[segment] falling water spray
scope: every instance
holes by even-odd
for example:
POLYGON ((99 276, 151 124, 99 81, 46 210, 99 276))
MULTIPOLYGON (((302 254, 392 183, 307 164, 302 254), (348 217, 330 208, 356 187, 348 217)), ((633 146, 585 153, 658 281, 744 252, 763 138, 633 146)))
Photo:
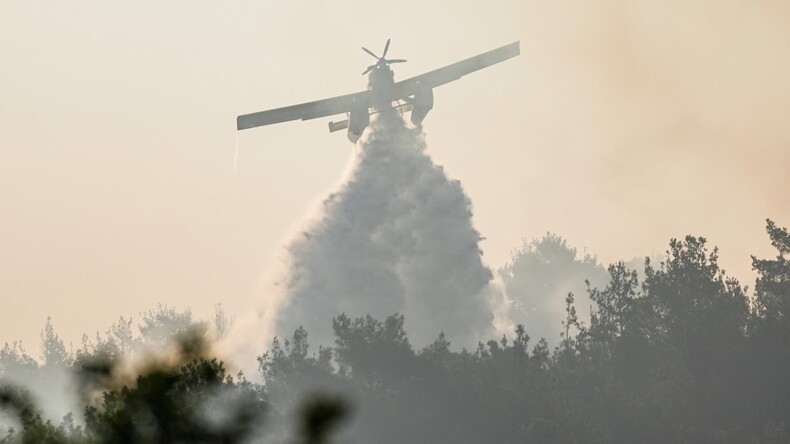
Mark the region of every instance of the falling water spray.
POLYGON ((289 337, 297 327, 303 326, 309 331, 312 344, 332 345, 331 318, 342 313, 354 317, 368 315, 381 319, 395 312, 406 316, 406 329, 413 344, 419 347, 431 342, 442 332, 457 345, 474 346, 478 340, 495 332, 495 312, 498 326, 506 326, 503 295, 493 283, 493 274, 482 262, 479 233, 473 228, 471 204, 458 181, 450 180, 425 152, 424 138, 418 129, 408 128, 398 113, 385 111, 376 116, 358 143, 355 161, 347 181, 323 201, 316 217, 288 246, 289 268, 282 284, 285 297, 277 318, 276 331, 279 336, 289 337))

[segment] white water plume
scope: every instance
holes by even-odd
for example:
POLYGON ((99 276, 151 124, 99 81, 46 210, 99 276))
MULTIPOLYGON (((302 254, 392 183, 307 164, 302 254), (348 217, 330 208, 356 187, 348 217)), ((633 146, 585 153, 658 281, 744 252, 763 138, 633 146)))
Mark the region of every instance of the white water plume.
POLYGON ((369 314, 380 320, 393 313, 403 313, 406 318, 406 329, 413 344, 420 347, 431 342, 443 331, 455 345, 470 346, 494 333, 494 311, 497 315, 497 326, 507 326, 506 299, 492 282, 493 274, 483 263, 479 247, 480 235, 473 227, 471 204, 458 181, 450 180, 425 152, 425 141, 419 130, 408 128, 400 116, 393 112, 378 114, 357 145, 357 156, 348 180, 322 203, 318 216, 288 246, 290 270, 282 284, 285 294, 284 305, 277 318, 277 335, 288 338, 300 324, 308 330, 311 344, 332 345, 331 319, 342 313, 355 317, 369 314))

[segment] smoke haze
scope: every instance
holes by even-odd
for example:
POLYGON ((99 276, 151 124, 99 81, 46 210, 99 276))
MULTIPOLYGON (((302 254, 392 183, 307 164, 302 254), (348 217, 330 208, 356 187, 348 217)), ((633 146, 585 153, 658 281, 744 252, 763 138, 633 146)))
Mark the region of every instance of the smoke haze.
MULTIPOLYGON (((528 30, 524 53, 533 64, 527 118, 532 159, 523 192, 559 173, 574 179, 556 184, 549 201, 538 200, 533 212, 526 215, 531 225, 588 240, 615 224, 620 228, 603 242, 584 243, 608 262, 648 252, 665 239, 687 233, 703 233, 721 247, 724 266, 743 279, 750 277, 748 255, 769 251, 766 243, 759 241, 762 217, 788 218, 784 192, 788 188, 787 175, 778 171, 790 162, 786 124, 789 118, 790 83, 783 81, 790 69, 790 13, 785 2, 765 1, 752 2, 676 1, 658 3, 615 1, 603 6, 562 1, 549 4, 533 4, 533 14, 522 16, 524 28, 528 30), (558 202, 566 202, 580 213, 590 214, 580 232, 573 227, 579 219, 547 223, 558 202), (538 88, 552 82, 552 88, 538 88)), ((471 183, 466 183, 475 202, 481 206, 471 183)))
POLYGON ((240 318, 273 293, 259 284, 261 272, 305 209, 337 182, 338 173, 348 162, 347 141, 327 134, 324 121, 283 124, 240 135, 239 171, 233 173, 235 115, 364 89, 360 71, 370 62, 359 45, 379 45, 391 37, 399 55, 410 60, 396 69, 401 80, 518 39, 522 42, 521 57, 436 90, 436 108, 428 119, 431 157, 457 179, 474 205, 476 229, 487 239, 479 244, 489 265, 501 267, 521 241, 551 231, 598 255, 600 263, 663 252, 669 237, 703 234, 721 248, 721 264, 745 283, 751 283, 750 255, 766 257, 773 253, 762 229, 766 216, 787 227, 790 151, 786 126, 790 118, 790 12, 787 1, 768 0, 631 2, 623 0, 591 5, 570 1, 503 0, 495 5, 405 0, 397 5, 345 0, 330 3, 264 2, 243 5, 136 2, 133 7, 86 1, 72 4, 0 3, 0 96, 5 106, 0 107, 0 293, 10 309, 0 314, 0 339, 21 341, 34 350, 42 322, 51 314, 68 343, 79 344, 82 333, 96 333, 118 314, 133 315, 162 301, 206 317, 217 300, 240 318))

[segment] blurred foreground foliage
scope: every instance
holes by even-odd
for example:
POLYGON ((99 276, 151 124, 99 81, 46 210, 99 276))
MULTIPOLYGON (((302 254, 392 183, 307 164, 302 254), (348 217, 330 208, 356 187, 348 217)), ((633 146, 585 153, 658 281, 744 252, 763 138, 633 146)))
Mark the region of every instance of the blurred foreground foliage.
POLYGON ((42 365, 15 343, 0 349, 0 376, 27 375, 29 387, 58 378, 57 367, 76 370, 83 407, 79 420, 69 413, 57 426, 43 418, 27 390, 11 384, 0 389, 0 403, 8 428, 0 442, 125 442, 375 442, 382 443, 421 442, 790 442, 790 233, 769 221, 766 229, 778 255, 772 259, 752 259, 758 277, 752 293, 718 267, 718 251, 698 236, 671 241, 665 259, 659 263, 646 259, 641 271, 620 262, 609 267, 607 284, 588 287, 586 296, 592 303, 588 323, 577 316, 574 293, 564 295, 565 313, 554 348, 543 338, 532 343, 525 326, 519 325, 511 337, 490 340, 473 350, 452 350, 450 339, 441 334, 433 343, 417 351, 409 342, 404 317, 396 314, 383 320, 337 316, 333 321, 335 347, 310 350, 307 328, 298 328, 289 339, 276 338, 258 360, 262 384, 250 382, 243 375, 229 376, 223 363, 212 358, 203 339, 213 328, 162 306, 144 316, 141 339, 129 334, 132 321, 121 318, 111 329, 73 354, 67 351, 48 321, 42 334, 42 365), (165 344, 167 337, 180 344, 163 358, 152 357, 136 368, 131 379, 122 372, 123 357, 145 343, 165 344), (350 415, 354 420, 339 428, 350 415))

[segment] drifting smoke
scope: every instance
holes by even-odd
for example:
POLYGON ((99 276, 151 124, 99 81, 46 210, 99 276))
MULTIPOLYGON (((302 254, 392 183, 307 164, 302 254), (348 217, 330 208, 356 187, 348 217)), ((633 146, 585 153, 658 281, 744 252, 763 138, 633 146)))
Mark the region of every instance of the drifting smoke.
POLYGON ((276 332, 282 337, 289 337, 301 324, 309 330, 312 344, 332 345, 331 318, 343 313, 353 317, 369 314, 380 319, 397 312, 405 315, 411 342, 417 346, 431 343, 442 331, 457 345, 474 345, 476 341, 493 333, 494 326, 507 328, 505 298, 493 283, 493 274, 483 263, 479 246, 480 234, 473 228, 471 205, 459 182, 448 179, 441 167, 435 165, 425 151, 425 142, 418 130, 407 128, 400 116, 393 112, 380 114, 372 122, 358 145, 358 151, 349 180, 323 202, 319 217, 292 242, 288 249, 290 269, 284 282, 286 303, 278 317, 276 332))

